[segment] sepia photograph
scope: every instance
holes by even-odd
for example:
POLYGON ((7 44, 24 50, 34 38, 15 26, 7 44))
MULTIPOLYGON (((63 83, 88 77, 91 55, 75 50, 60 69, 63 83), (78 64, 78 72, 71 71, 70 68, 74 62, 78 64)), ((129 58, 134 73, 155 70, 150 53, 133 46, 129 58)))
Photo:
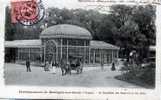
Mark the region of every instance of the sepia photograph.
POLYGON ((5 22, 4 61, 4 73, 5 85, 10 86, 29 86, 70 87, 92 87, 127 88, 155 89, 156 60, 156 28, 155 24, 156 16, 156 5, 123 5, 119 4, 106 6, 106 11, 104 8, 87 6, 75 6, 66 4, 67 6, 62 7, 61 4, 57 5, 49 2, 47 4, 40 0, 16 1, 12 0, 9 6, 5 7, 5 22))

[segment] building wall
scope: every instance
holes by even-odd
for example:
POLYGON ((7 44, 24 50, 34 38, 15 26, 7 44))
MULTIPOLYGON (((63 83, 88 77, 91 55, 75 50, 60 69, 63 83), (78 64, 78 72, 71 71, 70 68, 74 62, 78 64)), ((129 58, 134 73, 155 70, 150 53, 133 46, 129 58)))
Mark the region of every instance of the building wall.
POLYGON ((101 64, 99 63, 109 64, 116 61, 118 57, 118 50, 112 49, 105 49, 95 48, 91 48, 89 42, 90 42, 89 40, 69 39, 56 39, 52 38, 54 39, 43 39, 42 46, 43 47, 37 48, 20 48, 16 49, 15 53, 15 57, 16 61, 24 61, 29 58, 30 58, 31 61, 36 62, 43 62, 47 61, 51 62, 52 61, 56 63, 59 63, 60 59, 62 58, 66 60, 67 61, 69 60, 70 56, 81 57, 83 62, 87 64, 101 64))
MULTIPOLYGON (((30 59, 31 62, 41 62, 42 60, 42 52, 41 48, 13 48, 11 49, 15 49, 14 54, 14 58, 15 62, 23 62, 27 60, 28 59, 30 59)), ((12 60, 14 59, 12 58, 11 58, 12 60)))
POLYGON ((101 63, 101 62, 105 64, 109 64, 113 62, 117 62, 116 61, 118 57, 118 50, 110 49, 101 49, 97 48, 99 49, 92 48, 90 52, 90 62, 88 63, 94 64, 101 63))
POLYGON ((82 58, 85 63, 89 63, 88 62, 89 57, 88 59, 89 54, 88 56, 89 44, 89 40, 81 39, 72 39, 60 38, 56 39, 54 38, 52 39, 45 39, 41 40, 44 42, 42 43, 45 47, 44 48, 45 52, 44 50, 44 62, 46 61, 59 63, 59 62, 61 59, 62 58, 66 60, 66 61, 68 60, 70 56, 77 56, 82 57, 82 58))

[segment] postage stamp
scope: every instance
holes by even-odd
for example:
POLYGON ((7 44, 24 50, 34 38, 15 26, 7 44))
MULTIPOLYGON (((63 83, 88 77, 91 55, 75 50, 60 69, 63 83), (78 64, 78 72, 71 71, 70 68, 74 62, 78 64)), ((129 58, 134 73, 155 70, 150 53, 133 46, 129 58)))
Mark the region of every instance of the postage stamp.
POLYGON ((22 0, 22 1, 20 0, 16 1, 16 0, 14 1, 12 0, 11 5, 11 11, 12 17, 11 15, 12 23, 18 23, 18 22, 24 25, 31 25, 35 24, 40 21, 42 21, 40 20, 44 17, 45 11, 45 10, 41 2, 42 1, 34 0, 24 0, 26 1, 22 0))

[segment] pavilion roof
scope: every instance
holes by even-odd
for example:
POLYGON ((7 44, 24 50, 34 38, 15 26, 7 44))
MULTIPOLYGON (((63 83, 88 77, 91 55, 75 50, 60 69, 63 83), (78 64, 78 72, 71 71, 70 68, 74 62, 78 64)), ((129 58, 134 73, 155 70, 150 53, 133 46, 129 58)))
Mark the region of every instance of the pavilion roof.
POLYGON ((66 38, 81 39, 87 39, 91 40, 92 38, 91 33, 86 29, 82 27, 76 25, 66 24, 59 24, 57 25, 51 26, 41 32, 40 37, 41 38, 66 38))
MULTIPOLYGON (((16 48, 37 48, 42 47, 42 41, 39 39, 35 39, 37 40, 17 40, 9 41, 5 41, 5 47, 16 48)), ((96 49, 118 49, 120 48, 116 46, 105 42, 103 41, 96 41, 92 40, 91 42, 90 40, 90 47, 96 49)))
POLYGON ((17 40, 9 41, 5 41, 4 45, 6 46, 4 47, 18 48, 37 48, 43 46, 41 44, 41 40, 37 39, 35 40, 17 40))
POLYGON ((90 47, 96 49, 114 49, 118 50, 120 48, 116 46, 105 42, 103 41, 96 41, 92 40, 91 42, 90 40, 90 47))

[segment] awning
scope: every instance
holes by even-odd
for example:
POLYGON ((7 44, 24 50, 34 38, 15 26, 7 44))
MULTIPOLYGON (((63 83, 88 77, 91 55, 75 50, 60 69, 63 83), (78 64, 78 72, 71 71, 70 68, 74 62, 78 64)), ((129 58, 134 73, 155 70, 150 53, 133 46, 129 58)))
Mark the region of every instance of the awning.
POLYGON ((96 49, 105 49, 118 50, 120 48, 118 47, 113 45, 105 42, 103 41, 90 41, 90 47, 96 49))
MULTIPOLYGON (((9 41, 5 41, 5 47, 16 48, 38 48, 42 47, 42 43, 40 39, 36 39, 38 40, 17 40, 9 41)), ((99 49, 112 49, 117 50, 120 48, 118 47, 113 45, 102 41, 90 41, 90 48, 99 49)))
POLYGON ((42 41, 38 39, 36 40, 17 40, 9 41, 5 41, 5 47, 16 48, 38 48, 42 47, 41 42, 42 41))

